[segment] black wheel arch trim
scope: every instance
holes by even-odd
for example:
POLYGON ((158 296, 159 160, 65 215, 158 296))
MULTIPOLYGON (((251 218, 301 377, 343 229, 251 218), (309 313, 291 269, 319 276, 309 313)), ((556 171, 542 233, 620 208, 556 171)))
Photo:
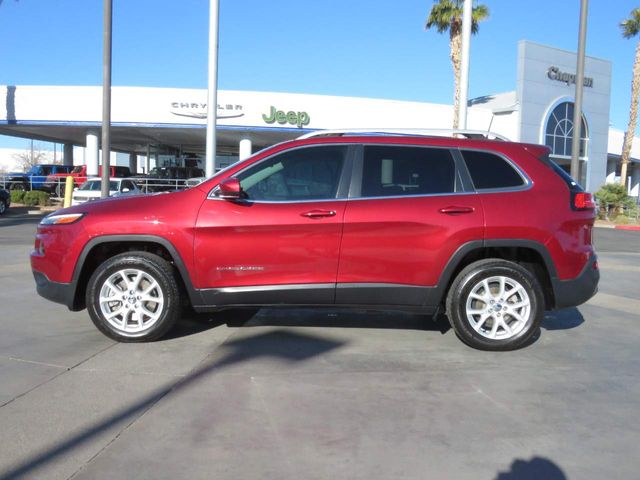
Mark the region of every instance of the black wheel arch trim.
MULTIPOLYGON (((545 246, 538 242, 526 239, 487 239, 467 242, 459 247, 449 260, 439 278, 437 285, 433 287, 425 287, 426 298, 422 307, 433 307, 441 304, 445 296, 453 275, 466 255, 475 250, 493 247, 518 247, 532 249, 540 255, 544 262, 555 294, 558 282, 556 269, 551 256, 545 246)), ((210 302, 205 301, 203 294, 206 290, 199 290, 194 288, 189 271, 186 267, 182 258, 172 243, 164 237, 153 235, 122 234, 124 235, 105 235, 92 238, 83 248, 75 267, 70 288, 75 294, 82 269, 90 251, 97 246, 104 243, 123 242, 137 242, 156 243, 166 248, 181 276, 190 299, 192 306, 206 308, 210 302)))
POLYGON ((557 279, 557 271, 551 255, 545 246, 537 241, 526 239, 514 239, 507 238, 503 239, 488 239, 471 241, 461 245, 451 257, 447 263, 439 278, 436 286, 429 290, 426 305, 437 305, 441 304, 445 297, 447 289, 451 282, 453 274, 459 266, 464 257, 475 250, 494 247, 515 247, 532 249, 540 255, 544 262, 552 284, 554 286, 557 279))
POLYGON ((130 242, 153 243, 159 244, 167 250, 171 256, 173 261, 181 276, 192 305, 199 305, 203 304, 202 298, 199 290, 195 289, 191 280, 191 277, 180 254, 173 244, 165 238, 157 235, 122 234, 120 235, 104 235, 95 237, 86 243, 76 263, 71 283, 74 296, 77 291, 78 283, 86 260, 89 254, 95 247, 105 243, 130 242))

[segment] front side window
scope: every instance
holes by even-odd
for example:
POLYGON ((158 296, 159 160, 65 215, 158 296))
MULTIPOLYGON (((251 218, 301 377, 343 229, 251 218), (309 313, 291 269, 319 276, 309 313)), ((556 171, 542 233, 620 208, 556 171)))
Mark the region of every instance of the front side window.
POLYGON ((340 146, 322 146, 302 148, 277 155, 252 167, 237 175, 247 199, 259 201, 297 201, 327 199, 336 198, 339 183, 346 156, 346 147, 340 146))
POLYGON ((361 197, 381 197, 453 193, 455 189, 455 164, 451 153, 446 149, 398 146, 367 146, 364 150, 363 175, 361 197))

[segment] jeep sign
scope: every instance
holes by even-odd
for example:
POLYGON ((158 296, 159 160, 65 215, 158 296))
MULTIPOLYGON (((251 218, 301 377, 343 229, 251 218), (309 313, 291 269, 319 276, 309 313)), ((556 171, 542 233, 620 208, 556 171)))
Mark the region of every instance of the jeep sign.
POLYGON ((283 125, 287 123, 291 125, 294 125, 300 128, 309 124, 310 122, 310 117, 308 113, 304 111, 300 112, 289 111, 285 113, 283 110, 277 110, 275 106, 271 106, 269 114, 263 114, 262 117, 265 123, 270 124, 276 123, 283 125))

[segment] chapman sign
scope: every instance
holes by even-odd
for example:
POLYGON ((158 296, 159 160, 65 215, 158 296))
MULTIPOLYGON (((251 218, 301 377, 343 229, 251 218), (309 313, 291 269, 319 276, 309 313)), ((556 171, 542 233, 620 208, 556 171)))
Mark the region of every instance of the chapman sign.
MULTIPOLYGON (((551 66, 547 71, 547 75, 549 79, 562 82, 568 85, 575 84, 576 82, 576 75, 574 74, 563 72, 556 66, 551 66)), ((583 85, 586 87, 593 87, 593 77, 584 77, 583 85)))

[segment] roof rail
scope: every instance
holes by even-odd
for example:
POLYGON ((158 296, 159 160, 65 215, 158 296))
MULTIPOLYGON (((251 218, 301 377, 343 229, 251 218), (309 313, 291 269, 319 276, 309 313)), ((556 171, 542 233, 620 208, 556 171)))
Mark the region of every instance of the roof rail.
POLYGON ((490 131, 461 129, 394 129, 382 128, 378 129, 364 128, 319 130, 302 135, 297 139, 304 139, 316 137, 341 136, 350 135, 371 135, 382 134, 404 136, 432 136, 440 137, 459 136, 470 139, 475 138, 481 138, 505 141, 510 141, 507 137, 490 131))

